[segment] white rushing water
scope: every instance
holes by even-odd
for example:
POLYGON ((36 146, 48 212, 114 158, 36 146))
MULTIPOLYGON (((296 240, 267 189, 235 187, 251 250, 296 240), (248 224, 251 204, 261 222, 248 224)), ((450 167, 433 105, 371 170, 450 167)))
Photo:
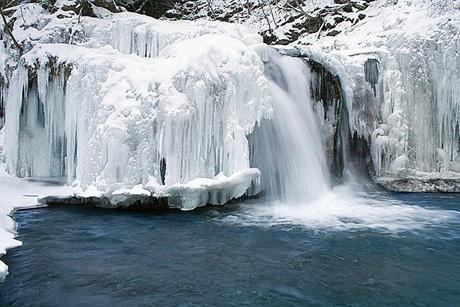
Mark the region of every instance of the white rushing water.
POLYGON ((406 204, 384 193, 371 193, 366 191, 356 178, 349 178, 347 184, 331 187, 320 131, 312 106, 310 83, 311 72, 308 65, 300 59, 281 55, 271 48, 262 47, 258 50, 265 65, 265 73, 278 87, 273 104, 274 113, 272 119, 264 121, 249 137, 252 167, 261 169, 261 185, 266 194, 265 198, 250 201, 242 206, 236 214, 224 217, 222 221, 247 226, 291 226, 295 225, 315 229, 342 230, 348 229, 371 228, 392 232, 406 231, 442 225, 459 220, 460 216, 456 211, 435 209, 406 204))
POLYGON ((259 51, 265 64, 265 73, 277 86, 273 103, 273 118, 269 121, 263 121, 250 137, 251 166, 259 168, 262 175, 261 182, 262 188, 271 199, 279 199, 286 202, 302 203, 308 203, 316 199, 329 190, 329 178, 325 155, 321 140, 319 128, 313 111, 310 96, 310 72, 306 64, 300 59, 280 55, 274 50, 268 47, 261 47, 259 51))

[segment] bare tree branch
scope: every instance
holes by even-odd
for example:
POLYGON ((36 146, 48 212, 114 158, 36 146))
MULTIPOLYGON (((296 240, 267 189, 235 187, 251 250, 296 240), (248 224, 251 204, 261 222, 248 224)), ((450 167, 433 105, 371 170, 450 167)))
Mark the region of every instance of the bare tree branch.
POLYGON ((214 11, 212 7, 212 0, 207 0, 207 4, 208 10, 211 14, 211 18, 214 18, 214 11))
POLYGON ((21 46, 17 41, 14 36, 9 26, 3 11, 2 7, 0 5, 0 14, 2 18, 4 25, 5 32, 9 35, 12 40, 13 44, 19 51, 21 53, 23 52, 23 48, 21 46))
POLYGON ((135 12, 137 13, 141 12, 147 2, 147 0, 143 1, 143 2, 135 12))
POLYGON ((258 2, 261 8, 261 10, 265 19, 266 19, 269 29, 269 30, 272 34, 273 31, 271 26, 270 21, 263 7, 263 3, 262 5, 261 0, 258 0, 258 2))
POLYGON ((306 18, 310 19, 314 19, 314 17, 306 12, 302 7, 298 0, 295 0, 297 7, 294 6, 289 3, 286 3, 287 6, 291 9, 299 13, 303 14, 306 18))
POLYGON ((271 4, 271 0, 268 0, 267 4, 268 3, 269 10, 273 21, 275 25, 275 28, 279 27, 278 26, 274 16, 271 4))

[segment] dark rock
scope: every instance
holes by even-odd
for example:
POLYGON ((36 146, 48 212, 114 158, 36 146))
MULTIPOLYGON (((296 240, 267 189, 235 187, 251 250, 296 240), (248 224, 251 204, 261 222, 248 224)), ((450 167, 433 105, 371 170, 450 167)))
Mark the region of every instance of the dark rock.
MULTIPOLYGON (((165 17, 166 11, 173 9, 179 9, 178 14, 184 15, 188 13, 192 14, 198 12, 197 6, 195 5, 194 1, 188 1, 191 3, 189 4, 182 3, 181 7, 175 5, 180 1, 176 0, 157 1, 153 0, 144 1, 140 1, 115 0, 116 4, 123 7, 130 12, 134 12, 156 18, 165 17), (190 7, 190 12, 188 12, 188 7, 190 7)), ((109 2, 112 0, 97 0, 100 1, 109 2)), ((174 19, 178 18, 176 14, 174 14, 174 19)))
POLYGON ((326 34, 326 36, 335 36, 341 32, 339 31, 334 29, 334 30, 331 31, 326 34))
POLYGON ((334 17, 334 20, 337 25, 338 24, 344 21, 345 20, 343 16, 339 15, 340 16, 334 17))
POLYGON ((290 40, 277 40, 277 37, 269 30, 267 30, 261 33, 261 34, 263 38, 263 42, 266 44, 270 45, 276 42, 276 44, 281 45, 286 45, 290 43, 290 40))
POLYGON ((168 198, 164 197, 160 197, 133 195, 123 202, 115 205, 110 202, 108 198, 104 197, 91 197, 69 196, 65 197, 59 196, 49 196, 39 199, 39 205, 56 206, 79 206, 103 208, 116 209, 146 210, 153 210, 153 211, 170 209, 168 202, 168 198))
POLYGON ((304 27, 308 33, 315 33, 319 31, 323 22, 323 21, 322 17, 318 16, 318 17, 311 19, 307 19, 303 24, 304 27))
POLYGON ((349 162, 353 165, 353 170, 360 174, 368 177, 370 172, 372 176, 374 171, 372 164, 372 161, 370 153, 370 146, 368 142, 364 137, 360 136, 355 132, 348 139, 349 146, 349 150, 348 152, 350 160, 349 162))
POLYGON ((350 3, 347 4, 342 7, 342 9, 343 11, 349 13, 353 12, 353 5, 350 3))
POLYGON ((323 131, 323 136, 325 136, 326 152, 328 162, 328 166, 332 174, 337 177, 342 177, 345 164, 344 160, 346 149, 345 147, 349 129, 348 124, 348 113, 343 98, 339 77, 331 73, 319 63, 312 60, 308 61, 312 72, 311 85, 310 83, 312 98, 317 103, 321 103, 324 110, 324 120, 332 124, 324 128, 333 130, 323 131), (332 119, 327 117, 332 115, 332 119))
POLYGON ((85 0, 83 1, 79 1, 72 5, 67 5, 62 7, 62 11, 71 11, 78 15, 94 17, 98 17, 94 11, 94 7, 98 7, 106 9, 113 13, 121 11, 121 8, 114 3, 116 2, 109 0, 85 0))
POLYGON ((166 11, 164 16, 167 18, 174 19, 181 19, 182 15, 181 13, 174 9, 169 9, 171 10, 166 11))

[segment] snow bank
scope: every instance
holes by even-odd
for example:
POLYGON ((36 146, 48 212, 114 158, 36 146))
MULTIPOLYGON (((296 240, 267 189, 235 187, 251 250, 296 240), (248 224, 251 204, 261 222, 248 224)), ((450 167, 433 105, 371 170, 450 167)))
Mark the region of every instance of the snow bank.
MULTIPOLYGON (((111 35, 110 44, 121 52, 128 54, 132 53, 139 56, 152 58, 158 56, 161 50, 172 43, 186 39, 195 38, 207 34, 215 34, 219 35, 224 34, 229 37, 237 39, 248 45, 262 42, 262 38, 258 35, 249 32, 241 26, 233 24, 221 22, 211 22, 203 20, 191 21, 161 21, 144 16, 132 13, 119 13, 112 16, 112 24, 109 33, 101 33, 106 37, 111 35)), ((103 37, 97 36, 97 42, 104 42, 103 37)))
POLYGON ((258 195, 260 184, 259 185, 260 171, 255 168, 245 170, 234 173, 227 177, 223 173, 219 173, 214 179, 202 178, 198 178, 191 181, 186 184, 175 184, 163 190, 164 195, 167 195, 170 207, 179 208, 183 210, 191 210, 199 206, 203 206, 207 204, 216 205, 221 205, 232 199, 241 197, 247 193, 254 195, 258 195))

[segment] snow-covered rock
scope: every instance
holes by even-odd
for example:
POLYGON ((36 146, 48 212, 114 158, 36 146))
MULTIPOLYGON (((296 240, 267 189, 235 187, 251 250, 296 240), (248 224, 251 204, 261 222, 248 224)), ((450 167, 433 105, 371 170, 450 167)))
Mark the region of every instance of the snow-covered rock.
POLYGON ((407 169, 421 174, 427 173, 441 180, 445 177, 443 172, 456 170, 456 158, 460 142, 459 118, 460 104, 460 11, 457 2, 444 0, 431 1, 419 0, 391 2, 393 1, 374 1, 364 12, 367 17, 355 25, 341 28, 340 33, 333 37, 327 36, 320 39, 312 35, 303 35, 295 43, 301 51, 301 55, 308 57, 322 64, 339 77, 349 115, 349 125, 352 136, 354 133, 368 142, 373 163, 371 172, 377 177, 401 179, 408 176, 402 170, 407 169), (444 153, 440 163, 439 156, 440 150, 444 153))

